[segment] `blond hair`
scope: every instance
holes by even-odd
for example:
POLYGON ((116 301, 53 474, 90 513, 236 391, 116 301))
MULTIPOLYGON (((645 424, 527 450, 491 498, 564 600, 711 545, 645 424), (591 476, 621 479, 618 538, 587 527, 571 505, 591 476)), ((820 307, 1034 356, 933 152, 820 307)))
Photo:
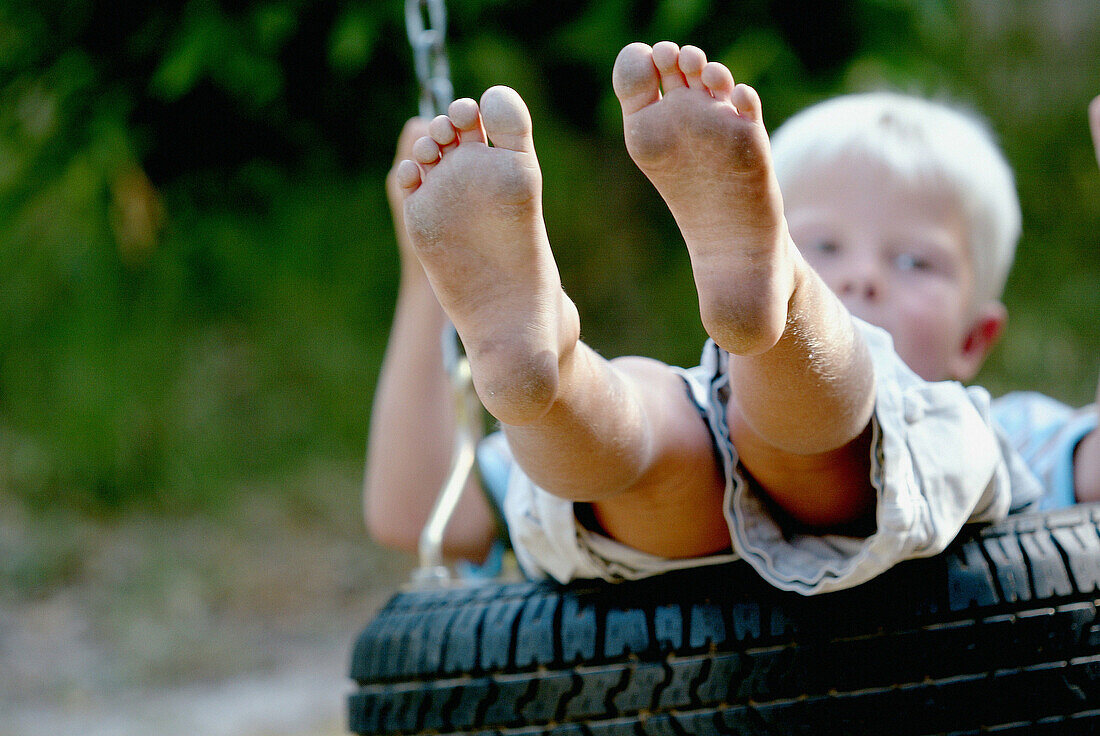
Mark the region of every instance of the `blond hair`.
POLYGON ((840 96, 812 106, 789 118, 771 137, 776 172, 781 189, 793 185, 799 176, 816 167, 836 164, 853 157, 873 160, 905 183, 942 187, 956 199, 967 226, 969 251, 974 271, 976 304, 1001 297, 1021 230, 1021 214, 1014 176, 989 127, 977 116, 939 102, 889 91, 840 96))

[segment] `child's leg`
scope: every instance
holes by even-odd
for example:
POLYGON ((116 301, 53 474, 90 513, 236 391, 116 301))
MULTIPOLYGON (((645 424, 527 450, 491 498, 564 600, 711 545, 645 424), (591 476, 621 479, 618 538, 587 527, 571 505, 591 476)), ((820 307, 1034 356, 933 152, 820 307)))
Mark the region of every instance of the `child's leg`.
POLYGON ((514 425, 525 425, 545 412, 556 391, 558 356, 577 341, 579 326, 576 310, 561 288, 541 217, 541 174, 535 157, 527 109, 511 89, 495 88, 484 96, 481 112, 472 99, 452 102, 449 118, 442 115, 431 122, 431 136, 419 139, 412 150, 420 167, 406 164, 398 169, 399 181, 409 193, 405 206, 406 221, 414 246, 438 297, 462 337, 474 371, 474 381, 485 406, 499 421, 514 425), (493 149, 486 145, 486 127, 493 131, 493 149), (517 371, 526 379, 516 382, 517 371))
POLYGON ((612 79, 623 109, 626 141, 630 154, 666 200, 685 239, 692 262, 704 326, 717 343, 731 353, 730 431, 743 463, 775 501, 806 523, 831 524, 855 520, 868 510, 873 497, 868 477, 867 428, 873 404, 873 376, 869 357, 844 308, 804 262, 788 235, 779 188, 772 170, 770 146, 762 120, 760 100, 752 88, 737 84, 723 65, 708 62, 700 49, 663 42, 653 48, 633 43, 619 54, 612 79))
MULTIPOLYGON (((396 164, 386 181, 400 257, 401 273, 395 314, 373 402, 364 486, 364 510, 369 531, 379 544, 411 552, 417 549, 419 536, 449 470, 454 423, 450 383, 443 364, 439 338, 447 320, 416 257, 404 225, 403 209, 406 192, 397 183, 397 163, 411 156, 414 141, 428 132, 428 121, 413 119, 406 124, 398 143, 396 164)), ((473 487, 466 490, 446 531, 443 551, 450 557, 483 560, 496 534, 496 520, 483 494, 473 487)))
POLYGON ((596 510, 609 534, 640 549, 670 556, 697 555, 723 548, 730 543, 721 510, 723 485, 707 432, 677 375, 661 364, 640 359, 605 361, 580 342, 577 310, 563 291, 544 228, 541 209, 541 175, 535 155, 528 111, 515 91, 498 86, 486 92, 480 103, 461 99, 431 124, 431 138, 421 138, 413 149, 417 164, 406 162, 398 169, 399 183, 408 191, 404 214, 413 245, 439 299, 463 339, 480 397, 488 410, 501 421, 518 462, 531 479, 552 493, 576 500, 598 500, 596 510), (663 506, 674 508, 674 513, 653 512, 663 506))
POLYGON ((1088 111, 1089 124, 1097 160, 1100 164, 1100 96, 1096 96, 1090 103, 1088 111))

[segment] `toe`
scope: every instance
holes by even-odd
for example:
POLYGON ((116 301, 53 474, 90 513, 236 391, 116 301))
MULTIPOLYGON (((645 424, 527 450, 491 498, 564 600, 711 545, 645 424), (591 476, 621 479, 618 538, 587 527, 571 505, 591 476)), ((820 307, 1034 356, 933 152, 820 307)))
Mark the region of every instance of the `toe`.
POLYGON ((454 126, 458 131, 461 142, 475 142, 486 143, 486 138, 479 109, 477 104, 472 98, 461 98, 451 103, 448 110, 448 116, 454 126))
POLYGON ((494 146, 511 150, 533 153, 532 122, 528 109, 518 93, 506 86, 494 86, 483 94, 480 105, 481 115, 488 138, 494 146))
POLYGON ((438 143, 429 137, 420 137, 413 145, 413 159, 427 171, 439 161, 441 154, 438 143))
POLYGON ((621 50, 615 62, 613 70, 613 87, 622 107, 624 115, 629 115, 660 99, 660 74, 653 61, 653 50, 646 44, 635 42, 621 50))
POLYGON ((399 135, 397 147, 394 162, 395 167, 403 160, 408 159, 412 157, 412 145, 418 138, 428 135, 428 123, 425 118, 415 117, 408 120, 403 127, 399 135))
POLYGON ((726 66, 717 62, 708 62, 703 68, 700 76, 703 84, 717 100, 729 101, 735 86, 733 77, 726 66))
POLYGON ((421 182, 420 168, 412 161, 407 159, 400 162, 397 167, 394 175, 398 186, 407 191, 412 191, 418 188, 421 182))
POLYGON ((678 61, 680 49, 674 42, 663 41, 656 44, 653 48, 652 54, 653 62, 660 74, 662 90, 667 94, 670 90, 687 86, 687 82, 679 68, 678 61))
POLYGON ((679 56, 679 67, 684 76, 688 86, 694 89, 703 89, 704 85, 701 79, 701 72, 707 62, 705 53, 697 47, 688 45, 681 48, 679 56))
POLYGON ((429 128, 429 135, 439 146, 441 155, 444 155, 456 145, 458 141, 458 137, 455 128, 448 117, 444 115, 440 115, 431 121, 429 128))
POLYGON ((731 102, 737 109, 739 114, 756 122, 762 122, 762 107, 760 97, 754 88, 744 84, 738 84, 734 87, 731 97, 731 102))

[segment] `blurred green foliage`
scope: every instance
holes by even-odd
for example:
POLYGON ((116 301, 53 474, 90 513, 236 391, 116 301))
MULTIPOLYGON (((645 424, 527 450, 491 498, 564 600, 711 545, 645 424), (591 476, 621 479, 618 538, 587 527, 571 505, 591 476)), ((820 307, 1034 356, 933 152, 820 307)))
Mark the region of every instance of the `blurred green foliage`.
MULTIPOLYGON (((399 0, 168 0, 156 4, 83 0, 8 0, 0 4, 0 489, 36 505, 103 512, 134 507, 170 511, 210 508, 234 492, 361 459, 372 388, 387 335, 398 272, 382 182, 401 123, 416 110, 416 91, 399 0)), ((546 182, 545 212, 566 287, 581 308, 586 340, 607 354, 642 353, 680 364, 692 364, 702 339, 686 255, 667 210, 626 157, 609 73, 617 51, 629 41, 671 39, 698 44, 761 92, 771 127, 806 105, 837 93, 885 86, 952 98, 987 115, 1017 171, 1026 232, 1006 298, 1012 316, 1007 338, 979 379, 996 392, 1028 387, 1084 404, 1095 391, 1100 340, 1100 184, 1083 111, 1100 86, 1100 7, 1092 0, 996 3, 888 0, 820 2, 677 0, 451 0, 448 42, 457 94, 475 96, 492 83, 510 84, 529 101, 546 182)))

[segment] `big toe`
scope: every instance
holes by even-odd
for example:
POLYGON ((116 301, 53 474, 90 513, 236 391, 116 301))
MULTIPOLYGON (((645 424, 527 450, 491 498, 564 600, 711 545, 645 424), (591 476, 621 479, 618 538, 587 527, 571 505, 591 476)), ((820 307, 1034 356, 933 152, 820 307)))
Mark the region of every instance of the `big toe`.
POLYGON ((613 68, 613 88, 623 108, 624 114, 630 114, 660 99, 660 74, 653 60, 653 49, 644 43, 636 42, 628 45, 620 51, 613 68))
POLYGON ((505 86, 494 86, 484 93, 480 102, 481 115, 487 135, 495 147, 531 153, 534 149, 531 118, 527 107, 517 91, 505 86))

